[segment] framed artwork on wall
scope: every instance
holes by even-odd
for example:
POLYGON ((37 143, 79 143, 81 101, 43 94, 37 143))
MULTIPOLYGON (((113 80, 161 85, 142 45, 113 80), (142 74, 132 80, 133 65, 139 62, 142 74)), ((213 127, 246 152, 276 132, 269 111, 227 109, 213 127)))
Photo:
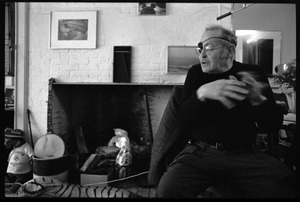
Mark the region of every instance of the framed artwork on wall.
POLYGON ((167 55, 167 73, 170 74, 178 74, 183 75, 181 74, 186 74, 190 67, 194 65, 199 63, 199 59, 197 53, 196 55, 195 48, 198 46, 168 46, 167 55))
POLYGON ((5 108, 12 107, 14 106, 14 87, 6 87, 5 90, 5 108))
POLYGON ((138 5, 138 11, 139 15, 165 15, 166 13, 166 3, 148 2, 139 2, 138 5))
POLYGON ((96 48, 96 42, 97 20, 97 11, 50 11, 50 49, 92 49, 96 48))

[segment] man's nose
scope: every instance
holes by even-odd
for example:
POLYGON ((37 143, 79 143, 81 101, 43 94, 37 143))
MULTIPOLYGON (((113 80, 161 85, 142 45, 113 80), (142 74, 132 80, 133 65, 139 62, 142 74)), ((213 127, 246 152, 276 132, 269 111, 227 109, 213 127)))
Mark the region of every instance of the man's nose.
POLYGON ((206 58, 207 56, 206 51, 204 50, 202 50, 200 54, 201 59, 202 58, 206 58))

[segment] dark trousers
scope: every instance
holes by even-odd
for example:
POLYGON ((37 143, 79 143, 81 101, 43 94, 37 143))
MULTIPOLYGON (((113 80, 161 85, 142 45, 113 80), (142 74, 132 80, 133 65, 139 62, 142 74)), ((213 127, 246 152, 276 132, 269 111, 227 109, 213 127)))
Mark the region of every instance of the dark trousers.
POLYGON ((157 190, 157 196, 163 198, 196 198, 199 194, 204 192, 208 187, 225 182, 234 185, 243 192, 247 198, 295 198, 296 196, 294 192, 287 186, 286 181, 292 174, 291 170, 288 168, 281 162, 275 158, 263 153, 256 153, 232 152, 220 151, 216 149, 208 147, 200 147, 188 144, 183 151, 178 154, 168 168, 160 180, 157 190))

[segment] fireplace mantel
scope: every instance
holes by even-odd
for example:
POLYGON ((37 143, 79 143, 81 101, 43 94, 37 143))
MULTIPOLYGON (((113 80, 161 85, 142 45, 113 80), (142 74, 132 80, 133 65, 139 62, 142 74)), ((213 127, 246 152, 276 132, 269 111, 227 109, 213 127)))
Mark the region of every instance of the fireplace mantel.
POLYGON ((94 86, 92 85, 101 86, 109 85, 112 86, 173 86, 180 86, 184 84, 176 83, 119 83, 113 82, 115 83, 109 82, 100 82, 102 83, 96 82, 75 82, 77 83, 71 82, 54 82, 53 85, 77 85, 94 86))

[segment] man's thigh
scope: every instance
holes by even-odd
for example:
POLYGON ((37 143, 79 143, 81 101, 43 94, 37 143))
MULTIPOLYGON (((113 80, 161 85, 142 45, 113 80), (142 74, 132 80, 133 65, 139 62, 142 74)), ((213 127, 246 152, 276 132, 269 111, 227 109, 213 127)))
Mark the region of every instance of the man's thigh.
POLYGON ((224 162, 224 158, 220 158, 217 153, 208 153, 204 151, 199 151, 195 152, 195 150, 191 151, 189 148, 185 148, 173 161, 169 166, 166 172, 162 177, 159 184, 157 193, 159 197, 180 197, 189 198, 196 197, 200 193, 205 191, 216 179, 218 175, 221 176, 222 165, 224 162))

